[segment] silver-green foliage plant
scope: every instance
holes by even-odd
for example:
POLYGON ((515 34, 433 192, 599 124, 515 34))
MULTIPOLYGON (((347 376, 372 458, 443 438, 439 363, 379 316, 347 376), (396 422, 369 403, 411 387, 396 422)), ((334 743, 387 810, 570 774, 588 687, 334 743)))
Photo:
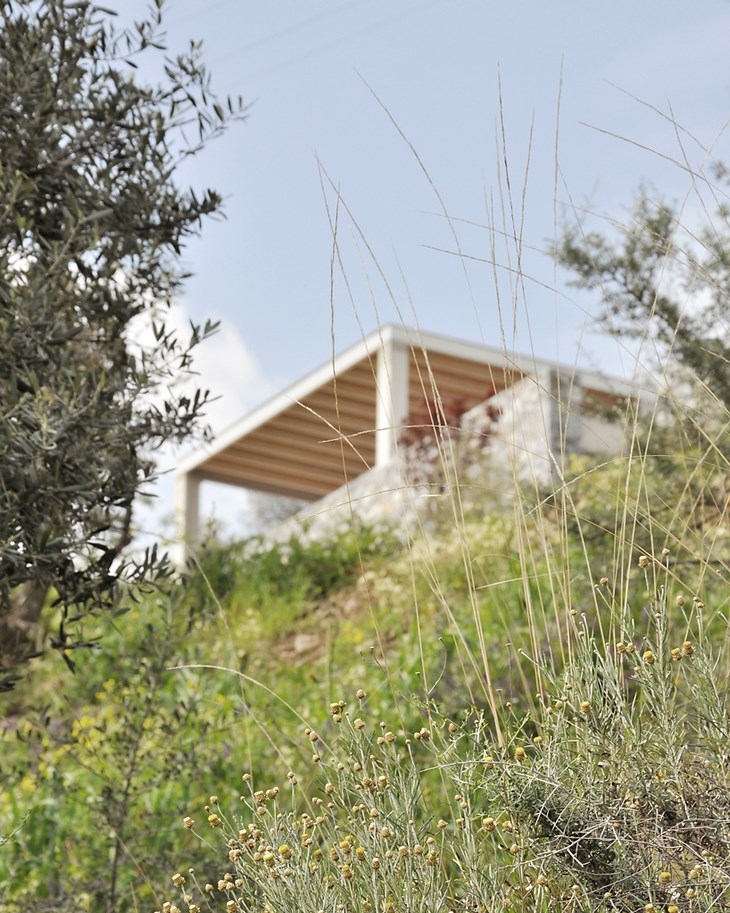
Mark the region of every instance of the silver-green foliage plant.
MULTIPOLYGON (((565 638, 566 663, 540 660, 538 711, 506 719, 500 738, 486 717, 476 711, 457 722, 441 718, 435 707, 423 706, 423 726, 412 732, 371 718, 363 691, 351 705, 339 700, 330 706, 330 720, 317 731, 306 727, 303 736, 319 774, 318 789, 301 788, 301 772, 291 771, 285 783, 255 781, 246 773, 238 810, 214 795, 197 823, 193 809, 179 826, 219 848, 225 859, 215 876, 182 868, 171 877, 182 898, 162 909, 249 911, 350 911, 493 910, 698 911, 721 910, 730 900, 730 729, 727 652, 703 627, 708 608, 686 596, 668 568, 668 555, 639 557, 639 579, 622 598, 601 580, 605 624, 573 611, 565 638), (647 598, 643 623, 638 625, 628 601, 647 598)), ((727 619, 718 615, 716 631, 727 633, 727 619)))
MULTIPOLYGON (((161 42, 162 0, 155 1, 147 18, 124 31, 115 26, 112 13, 89 2, 1 0, 0 7, 0 448, 3 456, 0 496, 0 668, 10 666, 30 651, 41 606, 51 590, 63 616, 55 646, 68 650, 70 619, 113 601, 123 549, 129 543, 133 498, 154 475, 153 452, 164 443, 184 439, 195 427, 208 394, 174 392, 171 381, 190 369, 192 348, 215 327, 192 327, 189 338, 181 338, 169 327, 168 310, 185 277, 179 257, 187 240, 199 230, 203 219, 221 212, 221 197, 213 191, 196 192, 178 185, 179 166, 244 112, 241 102, 215 100, 197 44, 178 57, 168 56, 161 42), (137 75, 140 60, 149 58, 165 74, 161 83, 149 86, 137 75), (154 343, 143 347, 133 336, 145 315, 153 330, 154 343)), ((126 575, 147 575, 151 560, 126 575)))
MULTIPOLYGON (((643 625, 633 622, 627 603, 610 597, 606 581, 599 585, 608 592, 604 605, 611 622, 601 630, 577 615, 570 637, 570 659, 561 675, 546 669, 540 711, 508 754, 497 755, 485 785, 493 803, 501 801, 514 827, 514 862, 504 882, 504 897, 514 903, 525 893, 563 909, 648 910, 708 910, 722 907, 730 896, 730 721, 727 698, 728 674, 726 649, 714 642, 718 633, 727 635, 727 619, 720 617, 712 639, 703 630, 707 609, 695 598, 689 611, 680 589, 677 608, 669 604, 670 574, 662 573, 663 580, 653 597, 646 600, 643 625)), ((640 556, 640 564, 652 577, 652 558, 640 556)))

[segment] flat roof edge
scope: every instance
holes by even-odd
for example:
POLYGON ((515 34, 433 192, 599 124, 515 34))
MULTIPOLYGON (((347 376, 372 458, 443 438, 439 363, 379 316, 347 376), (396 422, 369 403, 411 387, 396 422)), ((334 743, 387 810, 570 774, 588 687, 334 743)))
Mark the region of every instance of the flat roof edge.
POLYGON ((373 358, 383 346, 390 343, 396 343, 414 350, 448 355, 527 374, 537 374, 547 370, 569 371, 580 378, 582 384, 614 393, 627 395, 632 392, 649 392, 643 385, 593 371, 583 370, 577 365, 567 365, 531 356, 511 355, 498 348, 429 332, 399 324, 385 324, 270 398, 222 430, 209 442, 182 457, 175 468, 175 475, 180 476, 194 471, 235 442, 366 358, 373 358))
POLYGON ((184 474, 197 468, 213 456, 221 452, 240 438, 276 416, 292 405, 300 401, 326 383, 364 359, 376 355, 381 343, 391 337, 384 332, 389 328, 385 327, 361 340, 273 396, 215 435, 214 440, 183 457, 176 468, 176 474, 184 474))

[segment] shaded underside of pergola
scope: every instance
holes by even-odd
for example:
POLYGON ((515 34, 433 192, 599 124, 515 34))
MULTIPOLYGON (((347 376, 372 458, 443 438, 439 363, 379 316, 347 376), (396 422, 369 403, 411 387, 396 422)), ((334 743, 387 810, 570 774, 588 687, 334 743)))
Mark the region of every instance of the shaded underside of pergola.
MULTIPOLYGON (((179 465, 177 472, 177 501, 178 531, 183 561, 189 544, 197 539, 200 483, 207 480, 243 488, 315 501, 371 470, 393 462, 405 431, 413 426, 438 427, 529 376, 557 402, 571 400, 571 392, 555 386, 564 375, 572 388, 575 373, 540 359, 512 357, 495 348, 391 325, 378 330, 243 418, 179 465)), ((593 407, 600 408, 605 385, 597 375, 592 381, 582 372, 583 406, 589 406, 584 394, 593 389, 593 407)), ((611 392, 606 400, 617 400, 611 392)))
POLYGON ((438 353, 412 349, 407 354, 407 405, 405 413, 396 417, 397 427, 378 425, 378 403, 384 392, 379 387, 377 357, 366 357, 295 399, 282 399, 275 413, 252 425, 239 436, 190 469, 203 479, 315 501, 378 464, 378 433, 386 434, 390 443, 397 442, 398 434, 409 424, 441 424, 450 410, 472 408, 512 383, 516 372, 504 367, 438 353))

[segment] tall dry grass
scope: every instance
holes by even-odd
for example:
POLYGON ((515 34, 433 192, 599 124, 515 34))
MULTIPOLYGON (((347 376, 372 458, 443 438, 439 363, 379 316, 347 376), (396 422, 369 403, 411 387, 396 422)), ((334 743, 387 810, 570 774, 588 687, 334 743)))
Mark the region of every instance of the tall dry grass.
MULTIPOLYGON (((515 461, 495 465, 487 448, 477 468, 463 461, 470 431, 442 425, 426 429, 436 447, 429 512, 409 516, 405 536, 409 545, 399 590, 377 581, 367 592, 382 684, 373 716, 371 692, 332 693, 329 709, 298 727, 308 770, 259 782, 246 773, 240 803, 231 808, 214 795, 196 822, 192 810, 183 827, 221 850, 220 876, 207 882, 183 869, 173 877, 183 908, 278 911, 546 910, 716 911, 730 904, 730 814, 728 684, 728 414, 714 391, 673 365, 671 340, 660 350, 648 335, 631 342, 637 389, 660 394, 629 397, 620 416, 621 447, 596 459, 569 453, 567 440, 552 453, 549 477, 526 477, 515 461), (390 601, 411 599, 418 664, 410 691, 404 689, 387 619, 390 601), (441 629, 451 645, 440 654, 431 639, 441 629), (393 711, 383 715, 382 691, 388 692, 393 711)), ((506 354, 526 295, 523 268, 526 173, 520 188, 505 171, 497 181, 503 225, 486 229, 500 318, 499 334, 506 354), (506 295, 499 270, 511 277, 506 295)), ((332 310, 336 310, 335 275, 343 268, 343 224, 347 224, 405 324, 413 322, 415 306, 402 306, 354 214, 322 169, 332 233, 332 310)), ((452 235, 454 256, 468 260, 454 219, 416 150, 395 123, 432 189, 452 235)), ((698 231, 677 225, 674 253, 684 264, 697 261, 698 231)), ((549 441, 550 405, 565 409, 565 390, 540 389, 545 404, 543 437, 549 441)), ((686 202, 717 192, 699 168, 694 168, 686 202)), ((446 411, 429 371, 420 378, 425 398, 446 411)), ((572 216, 582 233, 584 214, 573 207, 572 216)))

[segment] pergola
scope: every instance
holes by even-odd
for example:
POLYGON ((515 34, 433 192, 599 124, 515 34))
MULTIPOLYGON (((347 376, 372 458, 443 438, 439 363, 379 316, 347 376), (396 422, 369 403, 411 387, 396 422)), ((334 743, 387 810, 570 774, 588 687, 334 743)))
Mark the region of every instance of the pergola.
POLYGON ((527 375, 546 378, 556 365, 536 359, 511 357, 498 349, 394 325, 387 324, 242 418, 201 449, 180 462, 176 476, 176 505, 180 543, 179 562, 187 560, 187 549, 198 538, 200 485, 204 480, 315 501, 370 470, 389 463, 395 458, 400 434, 412 422, 440 425, 449 406, 458 403, 460 413, 474 407, 527 375))

